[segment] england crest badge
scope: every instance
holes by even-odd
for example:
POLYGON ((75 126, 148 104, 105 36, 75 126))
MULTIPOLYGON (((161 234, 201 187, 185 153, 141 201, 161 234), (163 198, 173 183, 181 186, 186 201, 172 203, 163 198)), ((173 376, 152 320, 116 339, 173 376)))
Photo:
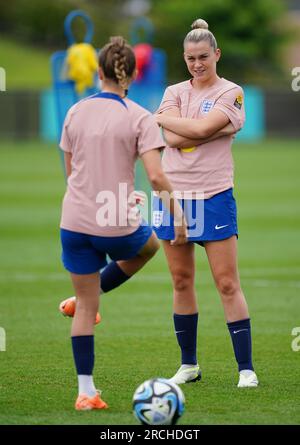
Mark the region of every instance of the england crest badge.
POLYGON ((214 104, 214 102, 210 100, 203 100, 200 107, 202 113, 206 114, 210 111, 214 104))
POLYGON ((152 214, 152 225, 157 228, 161 226, 163 219, 163 211, 159 211, 155 210, 152 214))

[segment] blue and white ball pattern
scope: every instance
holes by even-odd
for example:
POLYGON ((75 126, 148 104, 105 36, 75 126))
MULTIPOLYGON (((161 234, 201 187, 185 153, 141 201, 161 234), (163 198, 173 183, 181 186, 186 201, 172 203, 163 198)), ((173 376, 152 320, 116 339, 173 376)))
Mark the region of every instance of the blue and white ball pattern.
POLYGON ((163 378, 156 378, 143 382, 136 390, 133 397, 133 411, 135 416, 142 424, 151 425, 174 425, 182 415, 184 411, 185 398, 183 393, 179 386, 163 378))

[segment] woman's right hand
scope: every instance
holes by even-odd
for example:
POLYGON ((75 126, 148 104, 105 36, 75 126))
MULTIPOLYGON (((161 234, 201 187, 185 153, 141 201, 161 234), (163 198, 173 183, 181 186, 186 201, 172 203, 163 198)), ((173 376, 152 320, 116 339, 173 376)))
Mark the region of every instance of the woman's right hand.
POLYGON ((170 241, 170 244, 173 246, 179 246, 187 243, 188 241, 188 234, 186 222, 183 218, 180 223, 175 224, 175 221, 174 224, 175 239, 170 241))

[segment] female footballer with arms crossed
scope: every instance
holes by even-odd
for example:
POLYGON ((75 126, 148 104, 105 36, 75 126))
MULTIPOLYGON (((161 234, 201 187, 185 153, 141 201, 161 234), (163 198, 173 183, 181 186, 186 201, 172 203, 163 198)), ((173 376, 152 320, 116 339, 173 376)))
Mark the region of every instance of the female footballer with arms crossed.
MULTIPOLYGON (((107 409, 107 404, 102 400, 100 391, 96 389, 93 379, 94 353, 94 325, 98 309, 100 289, 105 293, 125 281, 144 265, 155 253, 159 246, 157 238, 150 227, 142 220, 134 204, 130 199, 134 191, 134 169, 136 158, 140 156, 151 184, 154 190, 172 192, 172 187, 161 169, 160 149, 164 147, 159 128, 153 115, 125 97, 128 86, 135 76, 135 57, 131 48, 122 37, 113 37, 101 51, 99 58, 99 74, 102 81, 102 92, 82 100, 70 108, 65 119, 60 146, 64 153, 68 183, 62 206, 61 229, 62 257, 65 268, 70 272, 76 298, 76 309, 72 324, 71 333, 73 354, 78 377, 79 390, 75 406, 76 410, 107 409), (100 275, 98 271, 106 265, 106 254, 112 259, 100 275), (127 190, 125 199, 120 194, 120 183, 127 190)), ((173 247, 183 245, 187 240, 186 226, 181 208, 177 200, 171 198, 170 204, 165 203, 177 221, 175 238, 172 242, 173 247)))
POLYGON ((154 211, 160 213, 162 223, 154 230, 162 241, 173 283, 174 308, 174 323, 177 340, 181 350, 181 366, 177 372, 170 380, 178 384, 200 380, 201 374, 196 352, 197 338, 198 309, 194 283, 195 273, 194 249, 196 244, 204 246, 215 283, 220 295, 239 371, 238 387, 257 387, 258 381, 252 362, 250 318, 245 298, 240 283, 237 262, 237 229, 236 206, 233 194, 233 163, 231 151, 232 135, 243 126, 244 120, 243 89, 237 85, 217 75, 216 66, 221 54, 214 36, 208 29, 208 25, 204 20, 198 19, 192 25, 192 30, 186 36, 184 42, 184 59, 192 79, 167 88, 156 116, 159 124, 164 130, 164 134, 168 147, 164 150, 162 163, 163 169, 175 190, 184 198, 183 192, 200 193, 203 200, 191 199, 183 199, 182 204, 185 210, 188 226, 192 225, 186 213, 196 214, 195 222, 199 224, 198 231, 189 227, 189 243, 171 249, 168 241, 174 237, 173 225, 163 224, 168 212, 159 198, 154 198, 154 211))

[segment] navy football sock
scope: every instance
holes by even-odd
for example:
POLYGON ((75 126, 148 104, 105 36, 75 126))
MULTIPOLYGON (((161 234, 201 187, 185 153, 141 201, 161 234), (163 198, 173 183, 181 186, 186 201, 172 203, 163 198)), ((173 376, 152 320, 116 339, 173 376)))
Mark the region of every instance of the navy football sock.
POLYGON ((251 330, 250 319, 244 319, 239 321, 231 322, 227 323, 228 328, 231 336, 233 347, 239 371, 247 369, 252 370, 254 369, 252 363, 252 353, 251 330))
POLYGON ((116 262, 112 261, 104 268, 100 275, 101 277, 101 287, 102 291, 106 293, 119 286, 130 278, 130 277, 123 272, 116 262))
POLYGON ((174 321, 175 331, 178 343, 181 349, 181 364, 197 364, 196 350, 197 346, 197 333, 198 313, 188 315, 173 314, 174 321))
POLYGON ((83 336, 75 336, 71 337, 72 343, 73 354, 76 368, 78 375, 92 375, 93 371, 94 363, 94 335, 85 335, 83 336))

